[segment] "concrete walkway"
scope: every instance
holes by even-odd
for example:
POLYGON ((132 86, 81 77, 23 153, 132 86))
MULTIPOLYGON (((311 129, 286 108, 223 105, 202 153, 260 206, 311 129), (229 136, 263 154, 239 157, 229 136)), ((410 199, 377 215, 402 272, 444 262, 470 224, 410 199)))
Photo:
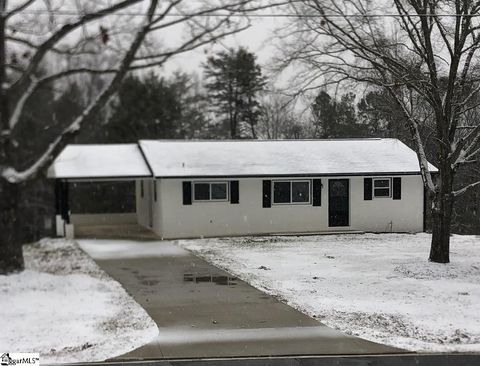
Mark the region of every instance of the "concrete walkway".
POLYGON ((150 343, 118 358, 123 360, 142 359, 161 359, 306 355, 356 355, 401 353, 405 351, 345 335, 324 325, 241 281, 168 241, 145 241, 80 239, 79 244, 105 271, 122 284, 127 291, 141 304, 158 325, 160 335, 150 343))
POLYGON ((160 239, 155 233, 142 227, 137 224, 124 224, 120 225, 116 224, 117 225, 96 225, 92 226, 84 225, 75 225, 75 236, 80 238, 99 239, 121 239, 146 240, 156 240, 160 239))

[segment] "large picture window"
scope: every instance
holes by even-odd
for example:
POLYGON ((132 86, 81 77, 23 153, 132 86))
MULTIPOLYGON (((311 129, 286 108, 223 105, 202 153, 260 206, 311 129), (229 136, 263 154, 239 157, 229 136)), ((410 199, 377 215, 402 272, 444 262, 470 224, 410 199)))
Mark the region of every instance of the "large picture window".
POLYGON ((309 179, 304 181, 273 181, 273 204, 310 204, 310 183, 309 179))
POLYGON ((228 182, 194 182, 194 201, 227 201, 228 197, 228 182))
POLYGON ((377 178, 373 179, 373 197, 378 198, 379 198, 391 197, 391 179, 389 178, 377 178))

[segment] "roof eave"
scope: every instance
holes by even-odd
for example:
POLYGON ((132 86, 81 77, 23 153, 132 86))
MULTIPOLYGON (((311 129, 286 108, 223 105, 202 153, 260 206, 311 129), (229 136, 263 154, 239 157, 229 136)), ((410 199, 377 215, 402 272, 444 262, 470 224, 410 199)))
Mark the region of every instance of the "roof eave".
POLYGON ((388 176, 411 175, 421 175, 420 171, 406 171, 404 172, 370 172, 348 173, 306 173, 284 174, 237 174, 233 175, 229 174, 223 175, 193 175, 195 174, 187 175, 154 175, 154 179, 197 179, 207 179, 230 178, 265 178, 288 177, 334 177, 357 176, 388 176))

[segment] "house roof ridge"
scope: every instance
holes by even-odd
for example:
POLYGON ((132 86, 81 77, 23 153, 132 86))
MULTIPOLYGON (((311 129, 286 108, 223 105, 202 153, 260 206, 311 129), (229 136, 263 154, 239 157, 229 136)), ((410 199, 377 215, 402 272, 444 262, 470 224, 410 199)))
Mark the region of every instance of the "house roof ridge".
POLYGON ((254 143, 267 142, 301 142, 330 141, 369 141, 392 140, 396 140, 401 141, 397 138, 390 138, 371 137, 367 138, 347 138, 307 139, 221 139, 223 140, 217 139, 139 139, 138 142, 141 143, 142 141, 151 142, 172 142, 176 143, 183 142, 233 142, 231 143, 240 142, 250 142, 254 143))

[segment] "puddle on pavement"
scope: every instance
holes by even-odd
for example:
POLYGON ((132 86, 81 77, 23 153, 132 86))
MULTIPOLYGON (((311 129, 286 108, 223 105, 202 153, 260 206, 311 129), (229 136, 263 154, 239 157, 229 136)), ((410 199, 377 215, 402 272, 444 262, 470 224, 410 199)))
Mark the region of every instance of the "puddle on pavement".
POLYGON ((151 286, 157 285, 159 282, 159 280, 142 280, 141 283, 142 285, 151 286))
POLYGON ((235 277, 226 276, 208 275, 195 275, 187 272, 184 276, 184 282, 201 283, 214 283, 219 285, 232 286, 237 285, 237 278, 235 277))

